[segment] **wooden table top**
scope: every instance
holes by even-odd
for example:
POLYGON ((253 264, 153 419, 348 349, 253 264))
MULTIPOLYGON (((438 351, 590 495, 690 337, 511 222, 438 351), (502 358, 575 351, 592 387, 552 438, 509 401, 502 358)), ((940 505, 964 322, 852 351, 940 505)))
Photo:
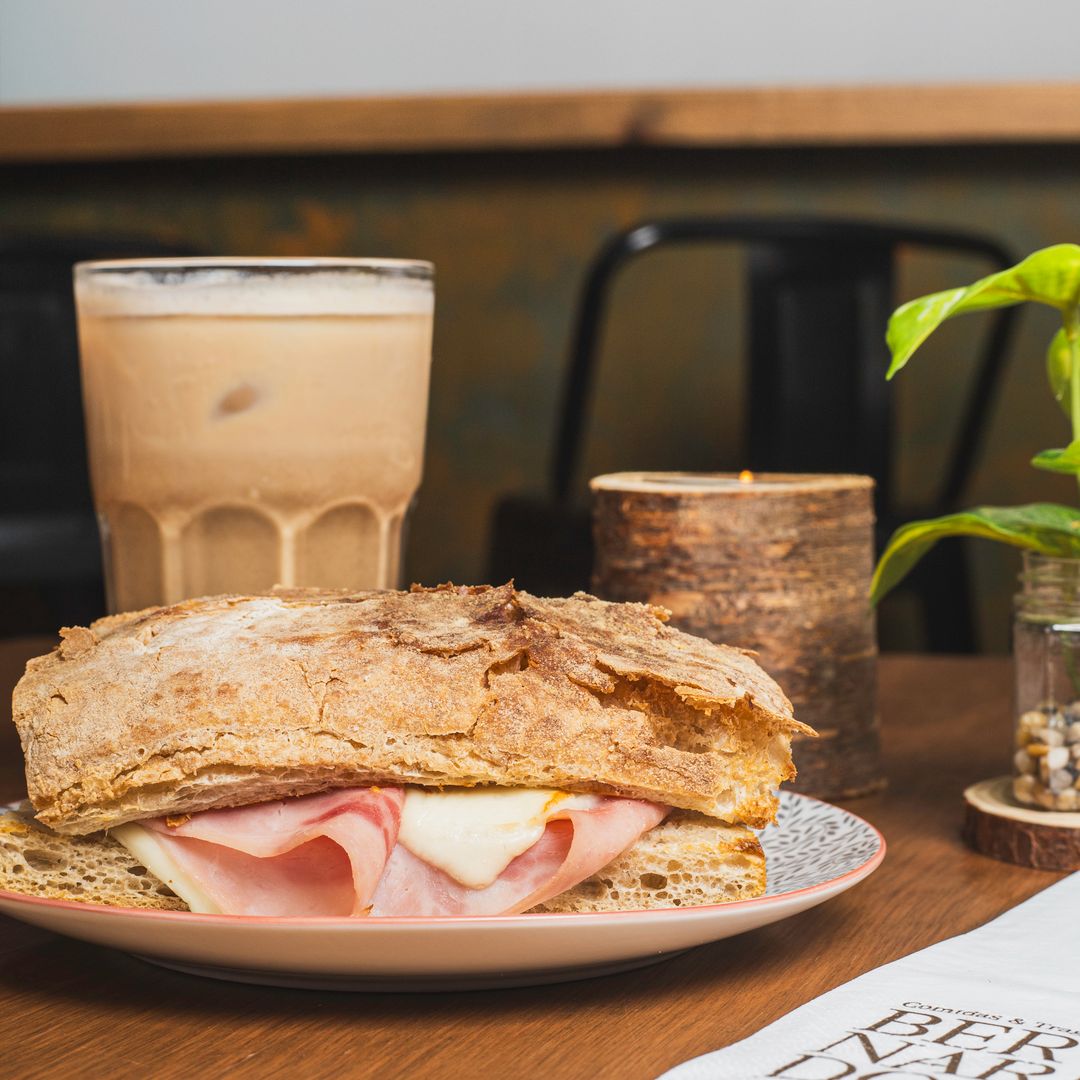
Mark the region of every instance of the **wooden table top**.
MULTIPOLYGON (((0 916, 0 1074, 13 1077, 90 1076, 220 1076, 537 1077, 648 1080, 676 1063, 743 1038, 810 999, 874 967, 981 924, 1063 876, 1015 867, 968 852, 959 839, 964 786, 1009 769, 1011 669, 1006 659, 885 657, 879 672, 888 791, 844 804, 882 830, 890 848, 884 863, 869 879, 827 904, 784 921, 630 973, 531 989, 412 995, 300 991, 233 984, 173 973, 118 953, 61 938, 0 916)), ((7 725, 0 729, 0 800, 21 794, 21 755, 7 725)), ((6 697, 26 657, 42 650, 40 641, 0 642, 0 689, 6 697)))

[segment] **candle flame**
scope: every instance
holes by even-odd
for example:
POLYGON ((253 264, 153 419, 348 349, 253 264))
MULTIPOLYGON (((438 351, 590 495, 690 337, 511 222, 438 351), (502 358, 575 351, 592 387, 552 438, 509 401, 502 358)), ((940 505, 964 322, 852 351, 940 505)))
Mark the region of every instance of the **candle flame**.
POLYGON ((751 483, 754 479, 754 472, 745 469, 739 472, 738 478, 741 483, 751 483))

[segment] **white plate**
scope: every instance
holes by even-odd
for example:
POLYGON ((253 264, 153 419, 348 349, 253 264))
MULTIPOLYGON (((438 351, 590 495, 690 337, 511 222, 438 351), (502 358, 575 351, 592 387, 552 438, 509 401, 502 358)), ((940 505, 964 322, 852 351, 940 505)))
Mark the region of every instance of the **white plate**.
POLYGON ((190 973, 237 981, 322 989, 439 990, 528 985, 591 977, 653 963, 679 951, 741 933, 796 914, 841 893, 872 873, 885 855, 885 841, 873 826, 845 810, 796 794, 782 793, 778 823, 760 834, 767 860, 769 885, 765 897, 719 905, 603 913, 464 917, 347 919, 226 916, 117 908, 38 898, 0 890, 0 912, 54 932, 133 953, 149 961, 190 973))

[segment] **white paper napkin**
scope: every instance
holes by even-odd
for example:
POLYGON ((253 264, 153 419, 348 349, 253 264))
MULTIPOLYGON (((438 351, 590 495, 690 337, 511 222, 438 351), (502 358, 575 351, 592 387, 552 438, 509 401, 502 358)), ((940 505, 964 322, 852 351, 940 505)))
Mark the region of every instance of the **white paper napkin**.
POLYGON ((734 1046, 696 1058, 666 1072, 662 1080, 923 1080, 1010 1080, 1054 1077, 1063 1080, 1080 1080, 1080 876, 1077 872, 977 930, 955 937, 872 971, 819 997, 734 1046))

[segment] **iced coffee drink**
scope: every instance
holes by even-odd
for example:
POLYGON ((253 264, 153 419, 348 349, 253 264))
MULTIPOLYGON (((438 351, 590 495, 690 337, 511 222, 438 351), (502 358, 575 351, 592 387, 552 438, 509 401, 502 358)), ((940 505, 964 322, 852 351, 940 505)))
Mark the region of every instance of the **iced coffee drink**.
POLYGON ((111 610, 129 610, 206 594, 264 591, 276 584, 360 589, 398 586, 403 523, 420 481, 427 407, 433 308, 432 271, 427 263, 374 260, 149 260, 79 264, 75 274, 82 373, 93 493, 103 536, 108 600, 111 610))

